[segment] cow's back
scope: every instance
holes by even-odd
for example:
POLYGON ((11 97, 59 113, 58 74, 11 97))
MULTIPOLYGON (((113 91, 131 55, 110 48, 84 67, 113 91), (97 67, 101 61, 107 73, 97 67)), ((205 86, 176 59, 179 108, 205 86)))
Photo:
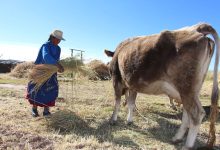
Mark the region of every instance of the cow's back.
MULTIPOLYGON (((143 89, 146 89, 146 86, 152 83, 160 81, 165 81, 174 84, 175 88, 178 88, 183 91, 182 87, 186 87, 196 80, 193 76, 198 71, 200 56, 203 55, 202 46, 205 46, 206 42, 205 42, 208 38, 203 36, 199 33, 185 30, 175 31, 166 31, 150 36, 146 36, 138 37, 124 41, 117 48, 114 57, 116 63, 117 60, 118 66, 117 70, 120 74, 116 73, 117 76, 118 74, 126 86, 139 92, 144 92, 143 89), (191 82, 187 83, 186 81, 191 82)), ((193 88, 188 86, 188 90, 193 88)))

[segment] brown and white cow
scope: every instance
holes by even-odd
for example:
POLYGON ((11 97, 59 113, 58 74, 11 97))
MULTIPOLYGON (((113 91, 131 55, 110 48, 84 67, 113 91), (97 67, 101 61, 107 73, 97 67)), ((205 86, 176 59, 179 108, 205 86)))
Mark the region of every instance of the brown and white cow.
MULTIPOLYGON (((137 93, 154 94, 152 95, 165 94, 171 98, 179 100, 183 103, 183 110, 182 123, 176 134, 171 141, 176 142, 181 141, 187 129, 189 129, 185 145, 182 149, 189 149, 193 147, 202 120, 205 114, 204 110, 199 99, 199 93, 205 78, 214 50, 215 44, 217 45, 216 56, 214 71, 212 95, 212 108, 216 108, 218 99, 218 83, 217 79, 219 55, 219 39, 217 33, 213 27, 204 23, 196 24, 196 25, 172 31, 164 31, 158 34, 147 36, 141 36, 127 39, 119 44, 115 52, 105 50, 105 53, 109 56, 113 57, 110 63, 110 73, 112 77, 114 90, 115 102, 115 107, 111 119, 111 123, 114 124, 117 119, 122 94, 126 91, 128 92, 128 97, 127 101, 128 105, 128 115, 127 119, 128 123, 132 122, 133 110, 135 106, 135 101, 137 93), (214 41, 205 35, 212 34, 214 41)), ((211 113, 215 116, 217 112, 215 109, 215 113, 211 113)))

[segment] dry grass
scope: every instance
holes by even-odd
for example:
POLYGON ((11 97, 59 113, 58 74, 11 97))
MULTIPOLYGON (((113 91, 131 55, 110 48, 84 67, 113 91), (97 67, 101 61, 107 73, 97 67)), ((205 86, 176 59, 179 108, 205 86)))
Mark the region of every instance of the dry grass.
POLYGON ((102 62, 98 60, 94 60, 89 63, 85 65, 81 65, 79 66, 75 65, 75 69, 74 67, 71 71, 70 66, 67 70, 65 67, 67 74, 73 74, 73 78, 78 80, 91 80, 95 81, 100 80, 109 80, 110 78, 109 71, 107 65, 106 65, 102 62))
POLYGON ((9 84, 7 83, 12 84, 23 84, 27 82, 27 79, 25 78, 17 78, 10 75, 10 73, 0 73, 0 84, 9 84))
MULTIPOLYGON (((126 123, 127 107, 121 107, 118 122, 116 126, 110 126, 108 121, 112 113, 114 101, 113 100, 113 91, 111 81, 100 81, 78 80, 74 82, 74 88, 71 89, 71 82, 60 82, 60 96, 65 100, 58 100, 55 107, 51 108, 52 116, 47 118, 42 117, 42 109, 39 108, 40 118, 33 118, 30 113, 31 106, 23 99, 24 91, 19 89, 0 89, 0 149, 12 149, 21 146, 21 149, 54 149, 56 150, 65 149, 69 150, 74 149, 106 149, 125 150, 129 149, 164 150, 176 150, 180 149, 184 142, 174 145, 170 141, 180 124, 181 111, 174 111, 170 108, 168 96, 152 96, 139 94, 137 100, 138 111, 134 112, 134 124, 129 126, 126 123)), ((207 118, 205 118, 200 129, 200 132, 196 141, 196 147, 204 145, 207 141, 209 124, 207 118)), ((210 97, 211 81, 206 81, 202 89, 200 97, 203 105, 210 105, 210 97)), ((216 127, 217 136, 220 137, 220 118, 218 119, 216 127)), ((220 145, 219 139, 217 140, 220 145)), ((1 76, 0 78, 5 78, 1 76)))
MULTIPOLYGON (((212 71, 208 71, 206 75, 206 76, 205 80, 208 81, 213 81, 213 72, 212 71)), ((218 79, 220 79, 220 73, 218 76, 218 79)))

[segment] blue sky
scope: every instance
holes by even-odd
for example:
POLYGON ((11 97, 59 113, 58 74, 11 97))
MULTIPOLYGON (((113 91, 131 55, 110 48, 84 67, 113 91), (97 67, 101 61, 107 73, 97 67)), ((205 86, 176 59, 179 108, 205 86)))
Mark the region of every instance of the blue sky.
POLYGON ((104 54, 102 50, 107 49, 114 50, 121 41, 127 38, 142 35, 148 35, 161 32, 161 31, 166 29, 171 30, 195 24, 199 22, 206 22, 210 24, 220 33, 220 14, 219 10, 220 2, 217 0, 211 0, 207 1, 203 0, 107 0, 53 0, 2 0, 0 7, 0 17, 1 21, 0 36, 0 55, 5 59, 35 60, 39 48, 48 38, 53 29, 61 29, 64 33, 65 42, 60 43, 62 50, 62 58, 70 56, 70 48, 81 49, 86 51, 84 56, 86 60, 93 59, 99 59, 105 62, 109 60, 104 54))

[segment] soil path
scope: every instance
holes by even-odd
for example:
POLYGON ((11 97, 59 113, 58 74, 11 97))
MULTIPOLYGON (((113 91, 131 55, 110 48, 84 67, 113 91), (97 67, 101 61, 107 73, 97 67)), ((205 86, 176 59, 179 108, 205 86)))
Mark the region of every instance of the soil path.
POLYGON ((26 89, 26 85, 22 85, 8 84, 0 84, 0 88, 8 88, 18 90, 25 90, 26 89))

